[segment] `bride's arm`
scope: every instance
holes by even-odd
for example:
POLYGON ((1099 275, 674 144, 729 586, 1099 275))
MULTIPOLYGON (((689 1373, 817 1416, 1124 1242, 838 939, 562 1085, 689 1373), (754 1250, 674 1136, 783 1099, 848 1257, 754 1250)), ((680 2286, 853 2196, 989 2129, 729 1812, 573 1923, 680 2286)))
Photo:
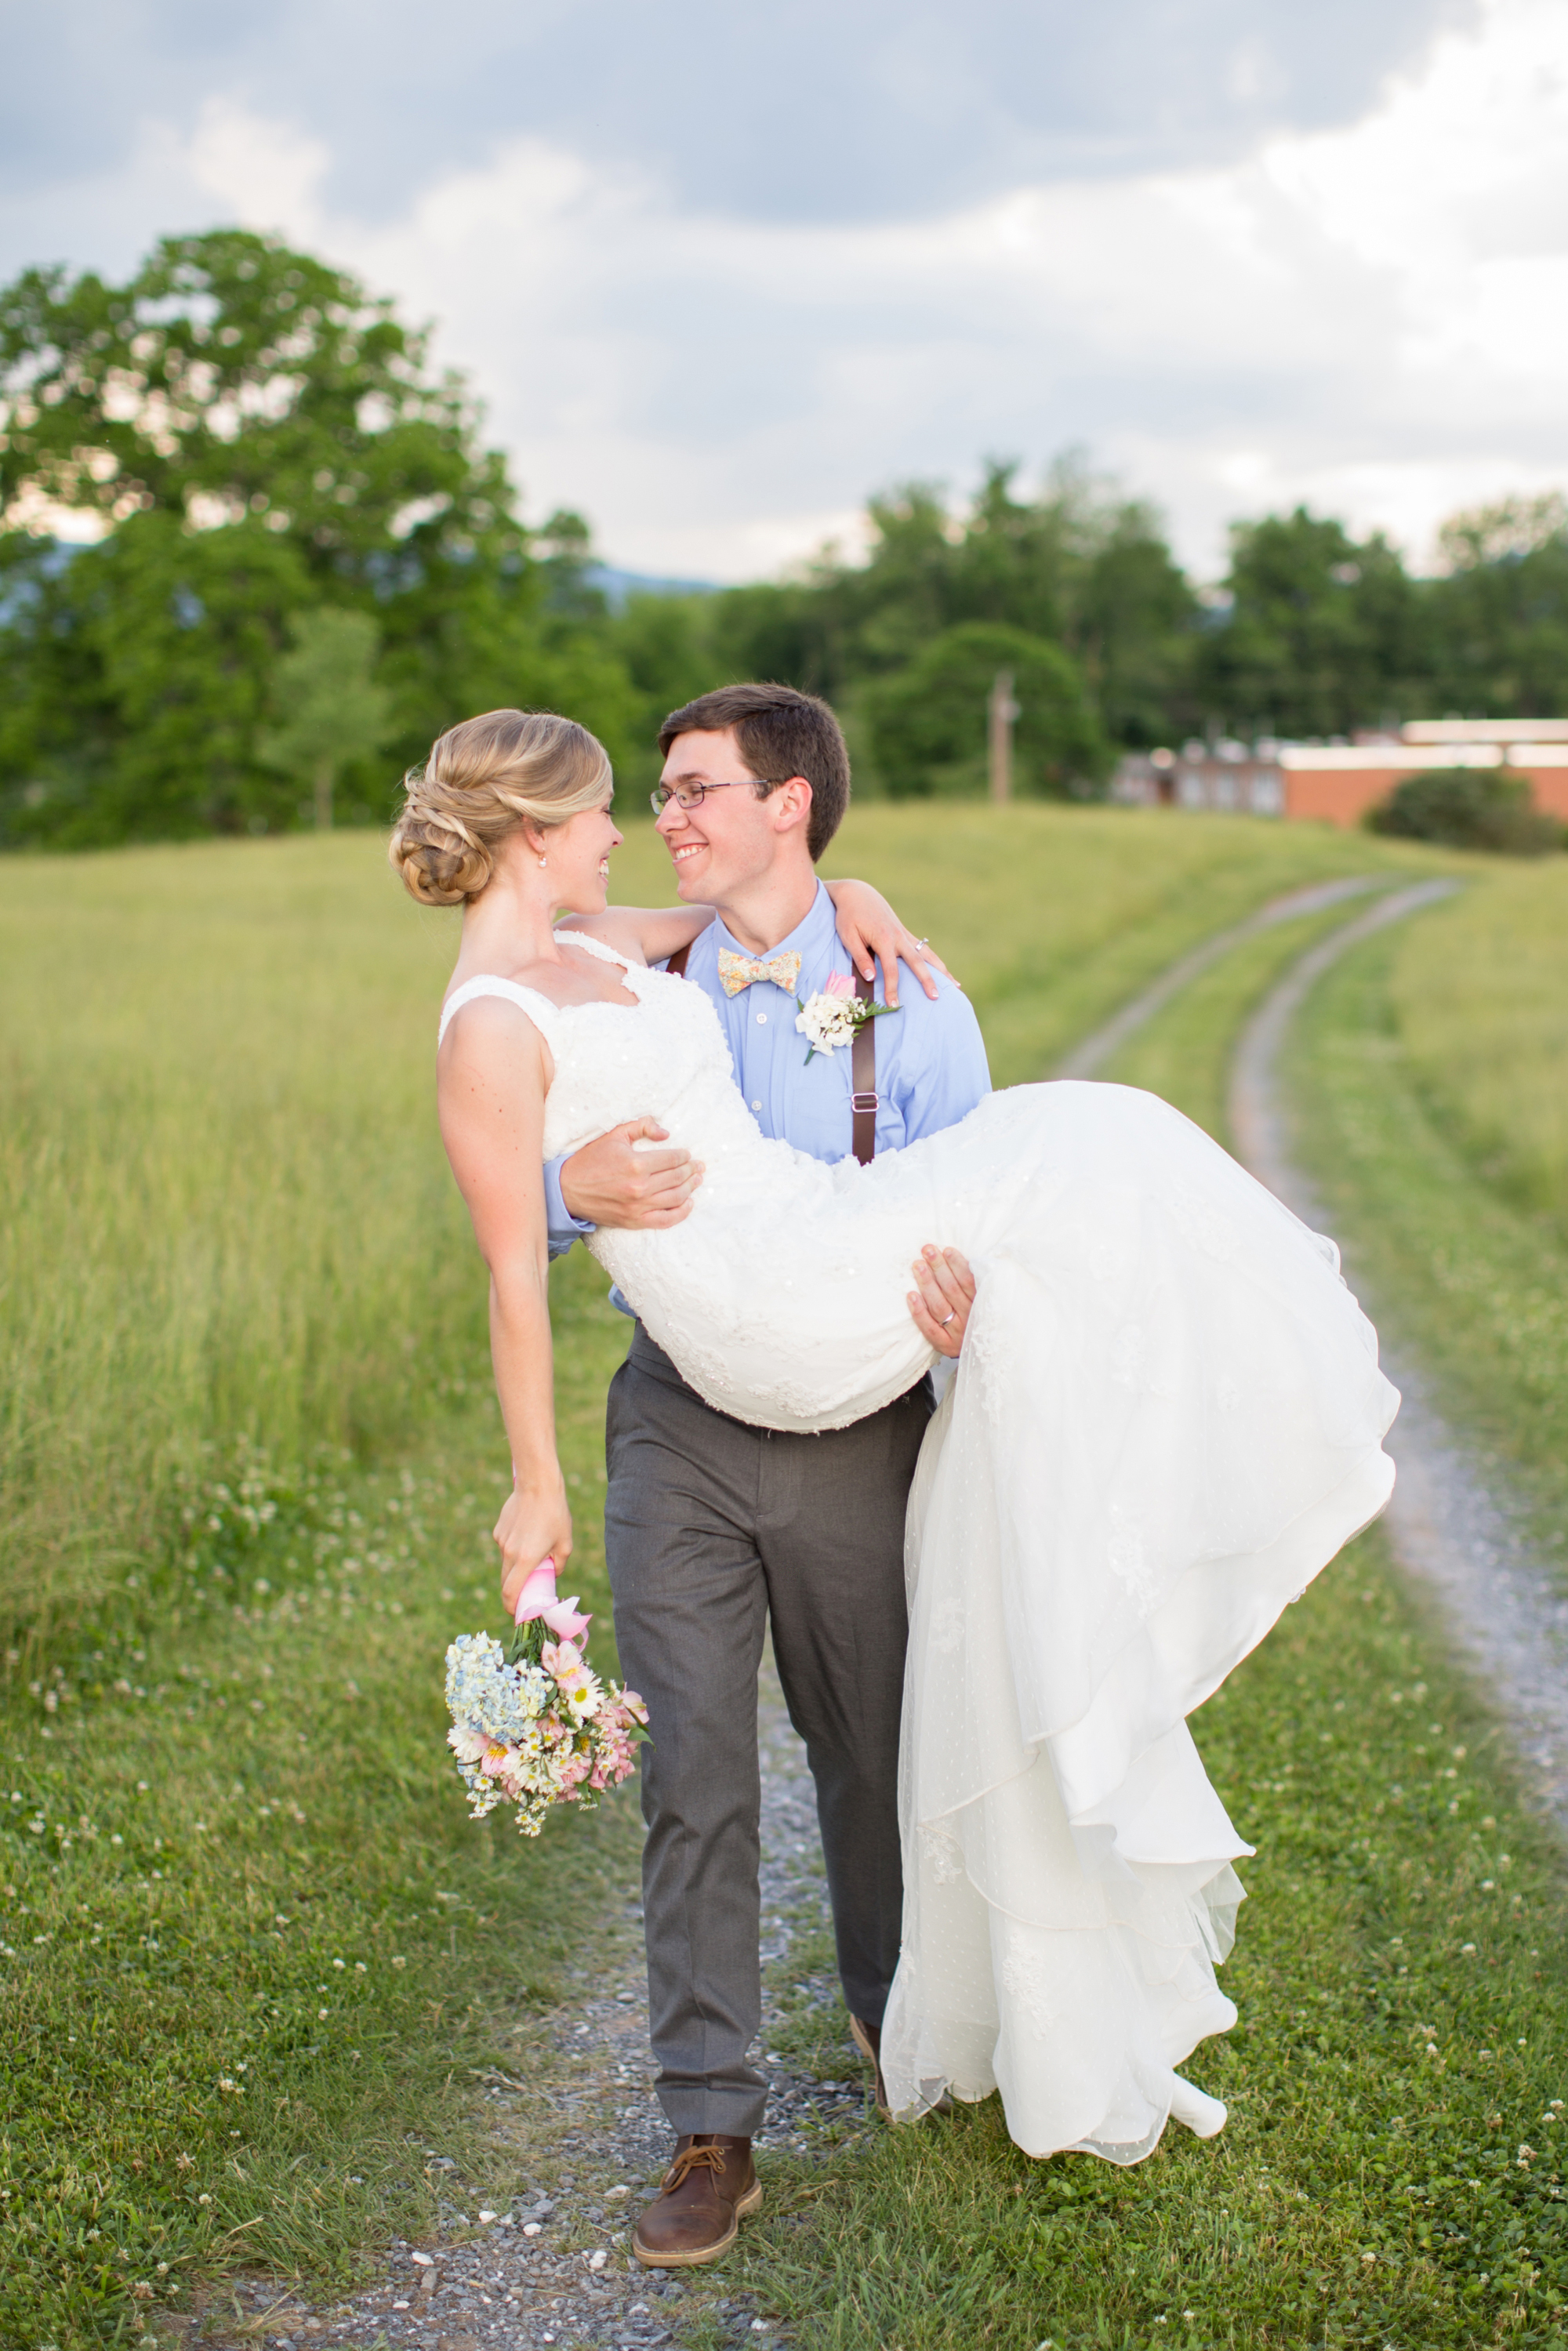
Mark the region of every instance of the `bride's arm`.
POLYGON ((545 1040, 517 1008, 483 998, 463 1009, 452 1025, 437 1062, 442 1138, 490 1274, 490 1331, 497 1386, 513 1460, 514 1486, 494 1530, 503 1560, 502 1596, 509 1613, 529 1573, 549 1554, 563 1569, 572 1549, 571 1524, 555 1442, 552 1343, 548 1298, 548 1240, 542 1172, 545 1096, 550 1074, 545 1040))
MULTIPOLYGON (((876 962, 882 964, 883 1000, 895 1008, 898 998, 898 962, 905 962, 930 998, 938 993, 931 967, 945 973, 947 967, 925 940, 916 939, 879 891, 865 882, 852 879, 824 883, 834 904, 837 931, 856 967, 869 979, 874 978, 876 962)), ((713 918, 712 909, 680 907, 659 910, 611 906, 601 915, 567 917, 559 927, 580 929, 635 960, 659 964, 691 944, 713 918)))

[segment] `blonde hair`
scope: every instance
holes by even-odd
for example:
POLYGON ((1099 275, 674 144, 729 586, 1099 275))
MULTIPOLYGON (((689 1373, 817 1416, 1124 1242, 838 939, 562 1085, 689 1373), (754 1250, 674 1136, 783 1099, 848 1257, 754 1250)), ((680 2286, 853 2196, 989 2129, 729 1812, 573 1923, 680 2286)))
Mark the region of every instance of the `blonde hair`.
POLYGON ((612 780, 610 761, 600 742, 577 723, 556 714, 502 709, 469 718, 438 737, 423 769, 411 769, 404 778, 405 805, 389 841, 389 860, 413 895, 423 904, 444 906, 470 903, 487 887, 501 845, 527 820, 545 831, 602 802, 612 780))

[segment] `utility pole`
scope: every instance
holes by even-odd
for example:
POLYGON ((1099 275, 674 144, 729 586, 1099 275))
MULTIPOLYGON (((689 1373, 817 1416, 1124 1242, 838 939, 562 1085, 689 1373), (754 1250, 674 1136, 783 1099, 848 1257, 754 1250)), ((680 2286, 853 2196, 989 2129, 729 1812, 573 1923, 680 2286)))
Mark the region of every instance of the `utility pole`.
POLYGON ((1020 714, 1020 705, 1013 700, 1013 673, 1004 669, 997 673, 988 699, 989 791, 992 801, 999 805, 1009 802, 1011 793, 1012 727, 1020 714))

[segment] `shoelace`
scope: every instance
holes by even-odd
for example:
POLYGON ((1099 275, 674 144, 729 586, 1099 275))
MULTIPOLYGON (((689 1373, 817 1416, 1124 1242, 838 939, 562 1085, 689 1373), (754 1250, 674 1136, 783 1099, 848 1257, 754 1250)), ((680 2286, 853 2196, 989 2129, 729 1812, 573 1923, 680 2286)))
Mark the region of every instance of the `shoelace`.
POLYGON ((670 2194, 683 2185, 691 2172, 697 2168, 705 2168, 716 2174, 722 2174, 727 2168, 724 2149, 712 2143, 690 2146, 677 2155, 663 2184, 661 2194, 670 2194))

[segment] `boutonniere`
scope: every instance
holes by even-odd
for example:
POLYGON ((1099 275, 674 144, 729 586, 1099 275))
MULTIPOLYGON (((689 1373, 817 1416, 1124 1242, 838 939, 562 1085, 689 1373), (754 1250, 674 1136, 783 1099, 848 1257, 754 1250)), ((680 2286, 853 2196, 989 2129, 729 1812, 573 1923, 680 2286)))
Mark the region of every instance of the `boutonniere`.
POLYGON ((899 1008, 857 998, 852 976, 837 972, 830 976, 825 987, 803 1002, 797 998, 799 1008, 795 1028, 808 1039, 807 1064, 818 1051, 829 1053, 852 1041, 858 1031, 873 1019, 899 1008))

